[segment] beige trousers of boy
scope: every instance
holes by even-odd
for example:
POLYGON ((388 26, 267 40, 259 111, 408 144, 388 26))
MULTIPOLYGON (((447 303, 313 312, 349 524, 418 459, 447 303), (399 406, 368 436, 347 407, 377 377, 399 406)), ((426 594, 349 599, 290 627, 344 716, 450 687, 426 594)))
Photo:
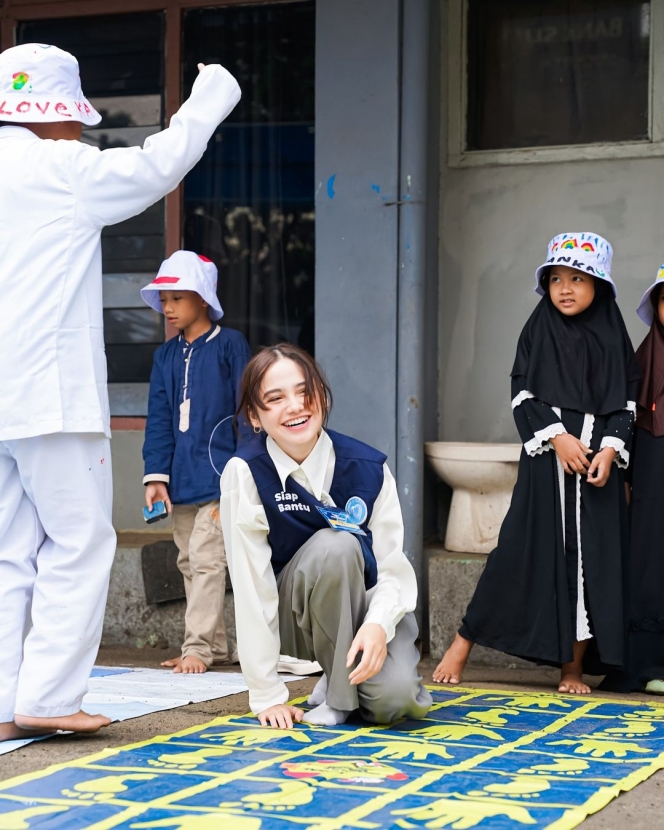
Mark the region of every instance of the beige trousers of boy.
POLYGON ((204 503, 188 505, 173 505, 173 528, 174 540, 179 552, 177 564, 184 578, 186 598, 185 627, 185 637, 181 651, 182 657, 196 656, 207 666, 228 661, 229 655, 223 613, 227 563, 219 516, 219 500, 204 503))
POLYGON ((346 668, 346 657, 354 638, 366 615, 368 603, 364 582, 364 562, 360 544, 353 534, 329 529, 319 530, 300 548, 278 576, 279 604, 279 628, 282 652, 303 659, 318 660, 328 679, 327 704, 335 709, 350 711, 358 709, 365 720, 375 723, 388 724, 402 717, 423 718, 432 704, 431 695, 422 684, 417 671, 419 653, 415 643, 419 630, 413 613, 406 614, 397 626, 394 637, 387 645, 387 656, 380 672, 358 686, 351 685, 348 678, 353 668, 346 668))

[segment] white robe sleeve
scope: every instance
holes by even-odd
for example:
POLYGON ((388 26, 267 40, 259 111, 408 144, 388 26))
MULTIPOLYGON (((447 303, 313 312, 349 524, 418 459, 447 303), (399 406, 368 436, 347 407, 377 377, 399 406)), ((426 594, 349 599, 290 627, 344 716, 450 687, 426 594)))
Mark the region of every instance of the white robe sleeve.
POLYGON ((249 689, 249 700, 252 711, 257 714, 274 705, 285 703, 288 699, 288 689, 277 673, 280 648, 278 609, 279 601, 276 579, 271 563, 271 550, 267 538, 269 527, 266 515, 249 468, 243 459, 231 458, 224 469, 221 479, 221 521, 229 571, 233 587, 235 607, 237 646, 242 670, 249 689))
POLYGON ((146 139, 142 147, 116 148, 103 151, 82 143, 72 142, 70 178, 71 187, 79 203, 97 227, 118 223, 140 213, 175 188, 202 156, 209 140, 219 123, 229 115, 241 97, 240 89, 236 81, 229 72, 218 64, 206 66, 196 79, 190 97, 172 118, 168 128, 146 139))

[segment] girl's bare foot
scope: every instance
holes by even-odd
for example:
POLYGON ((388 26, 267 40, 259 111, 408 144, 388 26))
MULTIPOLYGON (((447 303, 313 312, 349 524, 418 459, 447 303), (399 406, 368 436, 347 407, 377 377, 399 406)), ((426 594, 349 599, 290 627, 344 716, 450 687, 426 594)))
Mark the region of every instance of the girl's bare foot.
POLYGON ((54 734, 55 730, 51 729, 39 730, 29 729, 31 730, 22 729, 14 721, 0 723, 0 742, 4 741, 13 740, 29 739, 44 735, 54 734))
POLYGON ((189 655, 180 659, 178 664, 173 669, 174 673, 203 673, 207 671, 207 667, 205 663, 197 657, 189 655))
POLYGON ((26 737, 34 737, 36 732, 43 734, 59 730, 86 733, 95 733, 100 729, 109 725, 111 721, 108 717, 101 715, 92 715, 81 711, 68 716, 41 718, 15 714, 14 722, 16 726, 29 733, 26 737))
POLYGON ((573 694, 591 694, 591 688, 582 681, 582 677, 580 672, 572 671, 566 671, 565 667, 575 665, 571 663, 569 664, 564 664, 561 673, 561 678, 558 691, 573 694))
POLYGON ((180 666, 182 660, 181 656, 176 656, 178 657, 171 658, 160 663, 161 666, 175 669, 180 666))
POLYGON ((473 643, 457 633, 452 644, 448 649, 437 667, 433 673, 433 679, 435 682, 456 685, 460 683, 464 669, 472 648, 473 643))
POLYGON ((588 644, 588 640, 579 642, 575 641, 573 645, 573 661, 562 664, 561 671, 561 678, 558 689, 559 692, 574 694, 591 694, 591 688, 582 681, 583 665, 583 658, 588 644))

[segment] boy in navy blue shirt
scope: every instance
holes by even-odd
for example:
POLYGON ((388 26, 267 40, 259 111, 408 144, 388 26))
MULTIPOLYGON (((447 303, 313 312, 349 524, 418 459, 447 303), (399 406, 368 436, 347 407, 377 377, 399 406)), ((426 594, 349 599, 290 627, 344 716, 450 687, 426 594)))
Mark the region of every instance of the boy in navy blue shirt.
POLYGON ((140 291, 145 302, 164 315, 181 333, 155 351, 151 380, 144 449, 146 505, 162 500, 172 515, 174 539, 179 551, 178 566, 183 575, 187 600, 184 641, 180 657, 162 663, 184 673, 202 673, 214 663, 237 662, 237 656, 229 654, 223 616, 226 569, 226 557, 219 517, 219 479, 226 463, 236 450, 236 439, 232 424, 242 372, 252 354, 242 333, 216 324, 223 314, 216 292, 218 268, 209 260, 190 251, 178 251, 163 262, 155 279, 140 291))

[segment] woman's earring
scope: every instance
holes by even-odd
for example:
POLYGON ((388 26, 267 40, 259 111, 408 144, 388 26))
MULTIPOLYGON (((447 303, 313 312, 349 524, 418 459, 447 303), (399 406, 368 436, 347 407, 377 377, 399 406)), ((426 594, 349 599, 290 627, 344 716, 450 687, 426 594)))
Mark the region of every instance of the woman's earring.
POLYGON ((262 430, 263 429, 259 426, 253 426, 253 430, 255 434, 260 434, 260 433, 262 430))

